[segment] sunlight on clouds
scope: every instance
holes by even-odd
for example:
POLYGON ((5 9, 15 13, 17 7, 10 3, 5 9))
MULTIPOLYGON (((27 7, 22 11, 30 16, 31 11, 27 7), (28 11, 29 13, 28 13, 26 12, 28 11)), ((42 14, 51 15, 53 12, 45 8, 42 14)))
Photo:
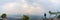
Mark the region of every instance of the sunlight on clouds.
POLYGON ((14 10, 13 11, 14 8, 13 7, 17 4, 14 2, 10 3, 3 4, 5 5, 3 7, 2 5, 2 10, 3 12, 7 12, 8 14, 9 11, 13 12, 14 10))
POLYGON ((58 3, 58 0, 49 0, 53 3, 58 3))
POLYGON ((58 1, 55 0, 50 0, 54 3, 58 1))
POLYGON ((28 8, 28 5, 26 3, 21 7, 24 8, 28 8))
POLYGON ((37 4, 39 3, 34 3, 31 5, 30 5, 24 0, 20 0, 23 1, 19 3, 15 2, 10 2, 3 5, 2 8, 4 11, 5 12, 10 12, 12 14, 35 14, 36 15, 41 13, 45 11, 45 10, 42 5, 37 4), (21 3, 22 3, 22 4, 21 5, 21 3))
POLYGON ((25 2, 25 0, 22 0, 22 2, 25 2))

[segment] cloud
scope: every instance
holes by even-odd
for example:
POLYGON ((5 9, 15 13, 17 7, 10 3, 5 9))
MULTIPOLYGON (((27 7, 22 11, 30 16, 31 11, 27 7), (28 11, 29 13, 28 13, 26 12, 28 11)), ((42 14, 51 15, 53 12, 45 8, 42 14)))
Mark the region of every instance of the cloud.
POLYGON ((35 15, 39 15, 43 13, 44 11, 45 13, 45 10, 43 6, 43 5, 36 3, 29 4, 26 0, 17 0, 17 2, 8 2, 2 5, 2 13, 5 12, 9 15, 9 14, 13 15, 20 14, 24 14, 35 15))
POLYGON ((59 5, 59 0, 9 0, 11 1, 6 0, 8 1, 3 1, 0 3, 4 5, 0 6, 3 8, 1 9, 2 11, 1 10, 2 13, 5 12, 8 14, 13 14, 11 15, 16 14, 25 14, 34 15, 38 15, 42 14, 43 15, 46 11, 47 15, 49 10, 53 11, 57 11, 58 9, 58 12, 60 8, 59 7, 60 3, 59 5), (5 2, 5 3, 4 4, 4 2, 5 2))

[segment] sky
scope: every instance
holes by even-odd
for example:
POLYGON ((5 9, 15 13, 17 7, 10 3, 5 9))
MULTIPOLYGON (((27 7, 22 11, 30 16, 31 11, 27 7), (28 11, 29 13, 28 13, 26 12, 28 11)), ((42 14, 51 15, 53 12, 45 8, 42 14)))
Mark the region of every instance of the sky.
POLYGON ((8 15, 16 15, 20 14, 18 15, 22 14, 35 15, 44 15, 44 13, 46 13, 48 17, 49 15, 48 11, 50 10, 51 11, 56 11, 54 12, 58 11, 59 13, 60 9, 60 0, 0 0, 0 14, 5 13, 8 15))

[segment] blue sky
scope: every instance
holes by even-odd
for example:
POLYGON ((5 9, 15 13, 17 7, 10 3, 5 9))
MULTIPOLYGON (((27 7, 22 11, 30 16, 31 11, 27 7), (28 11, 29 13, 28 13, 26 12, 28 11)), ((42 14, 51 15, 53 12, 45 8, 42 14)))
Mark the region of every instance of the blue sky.
POLYGON ((54 11, 60 11, 60 0, 0 0, 0 11, 1 15, 3 13, 5 13, 9 15, 13 15, 22 14, 35 15, 44 15, 42 14, 47 13, 47 16, 49 16, 48 12, 49 10, 54 11))

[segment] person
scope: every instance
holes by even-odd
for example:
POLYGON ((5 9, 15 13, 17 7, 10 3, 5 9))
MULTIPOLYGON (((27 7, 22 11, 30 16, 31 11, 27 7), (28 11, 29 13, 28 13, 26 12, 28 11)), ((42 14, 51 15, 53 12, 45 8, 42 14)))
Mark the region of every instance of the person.
POLYGON ((44 15, 45 19, 46 20, 46 12, 44 15))

